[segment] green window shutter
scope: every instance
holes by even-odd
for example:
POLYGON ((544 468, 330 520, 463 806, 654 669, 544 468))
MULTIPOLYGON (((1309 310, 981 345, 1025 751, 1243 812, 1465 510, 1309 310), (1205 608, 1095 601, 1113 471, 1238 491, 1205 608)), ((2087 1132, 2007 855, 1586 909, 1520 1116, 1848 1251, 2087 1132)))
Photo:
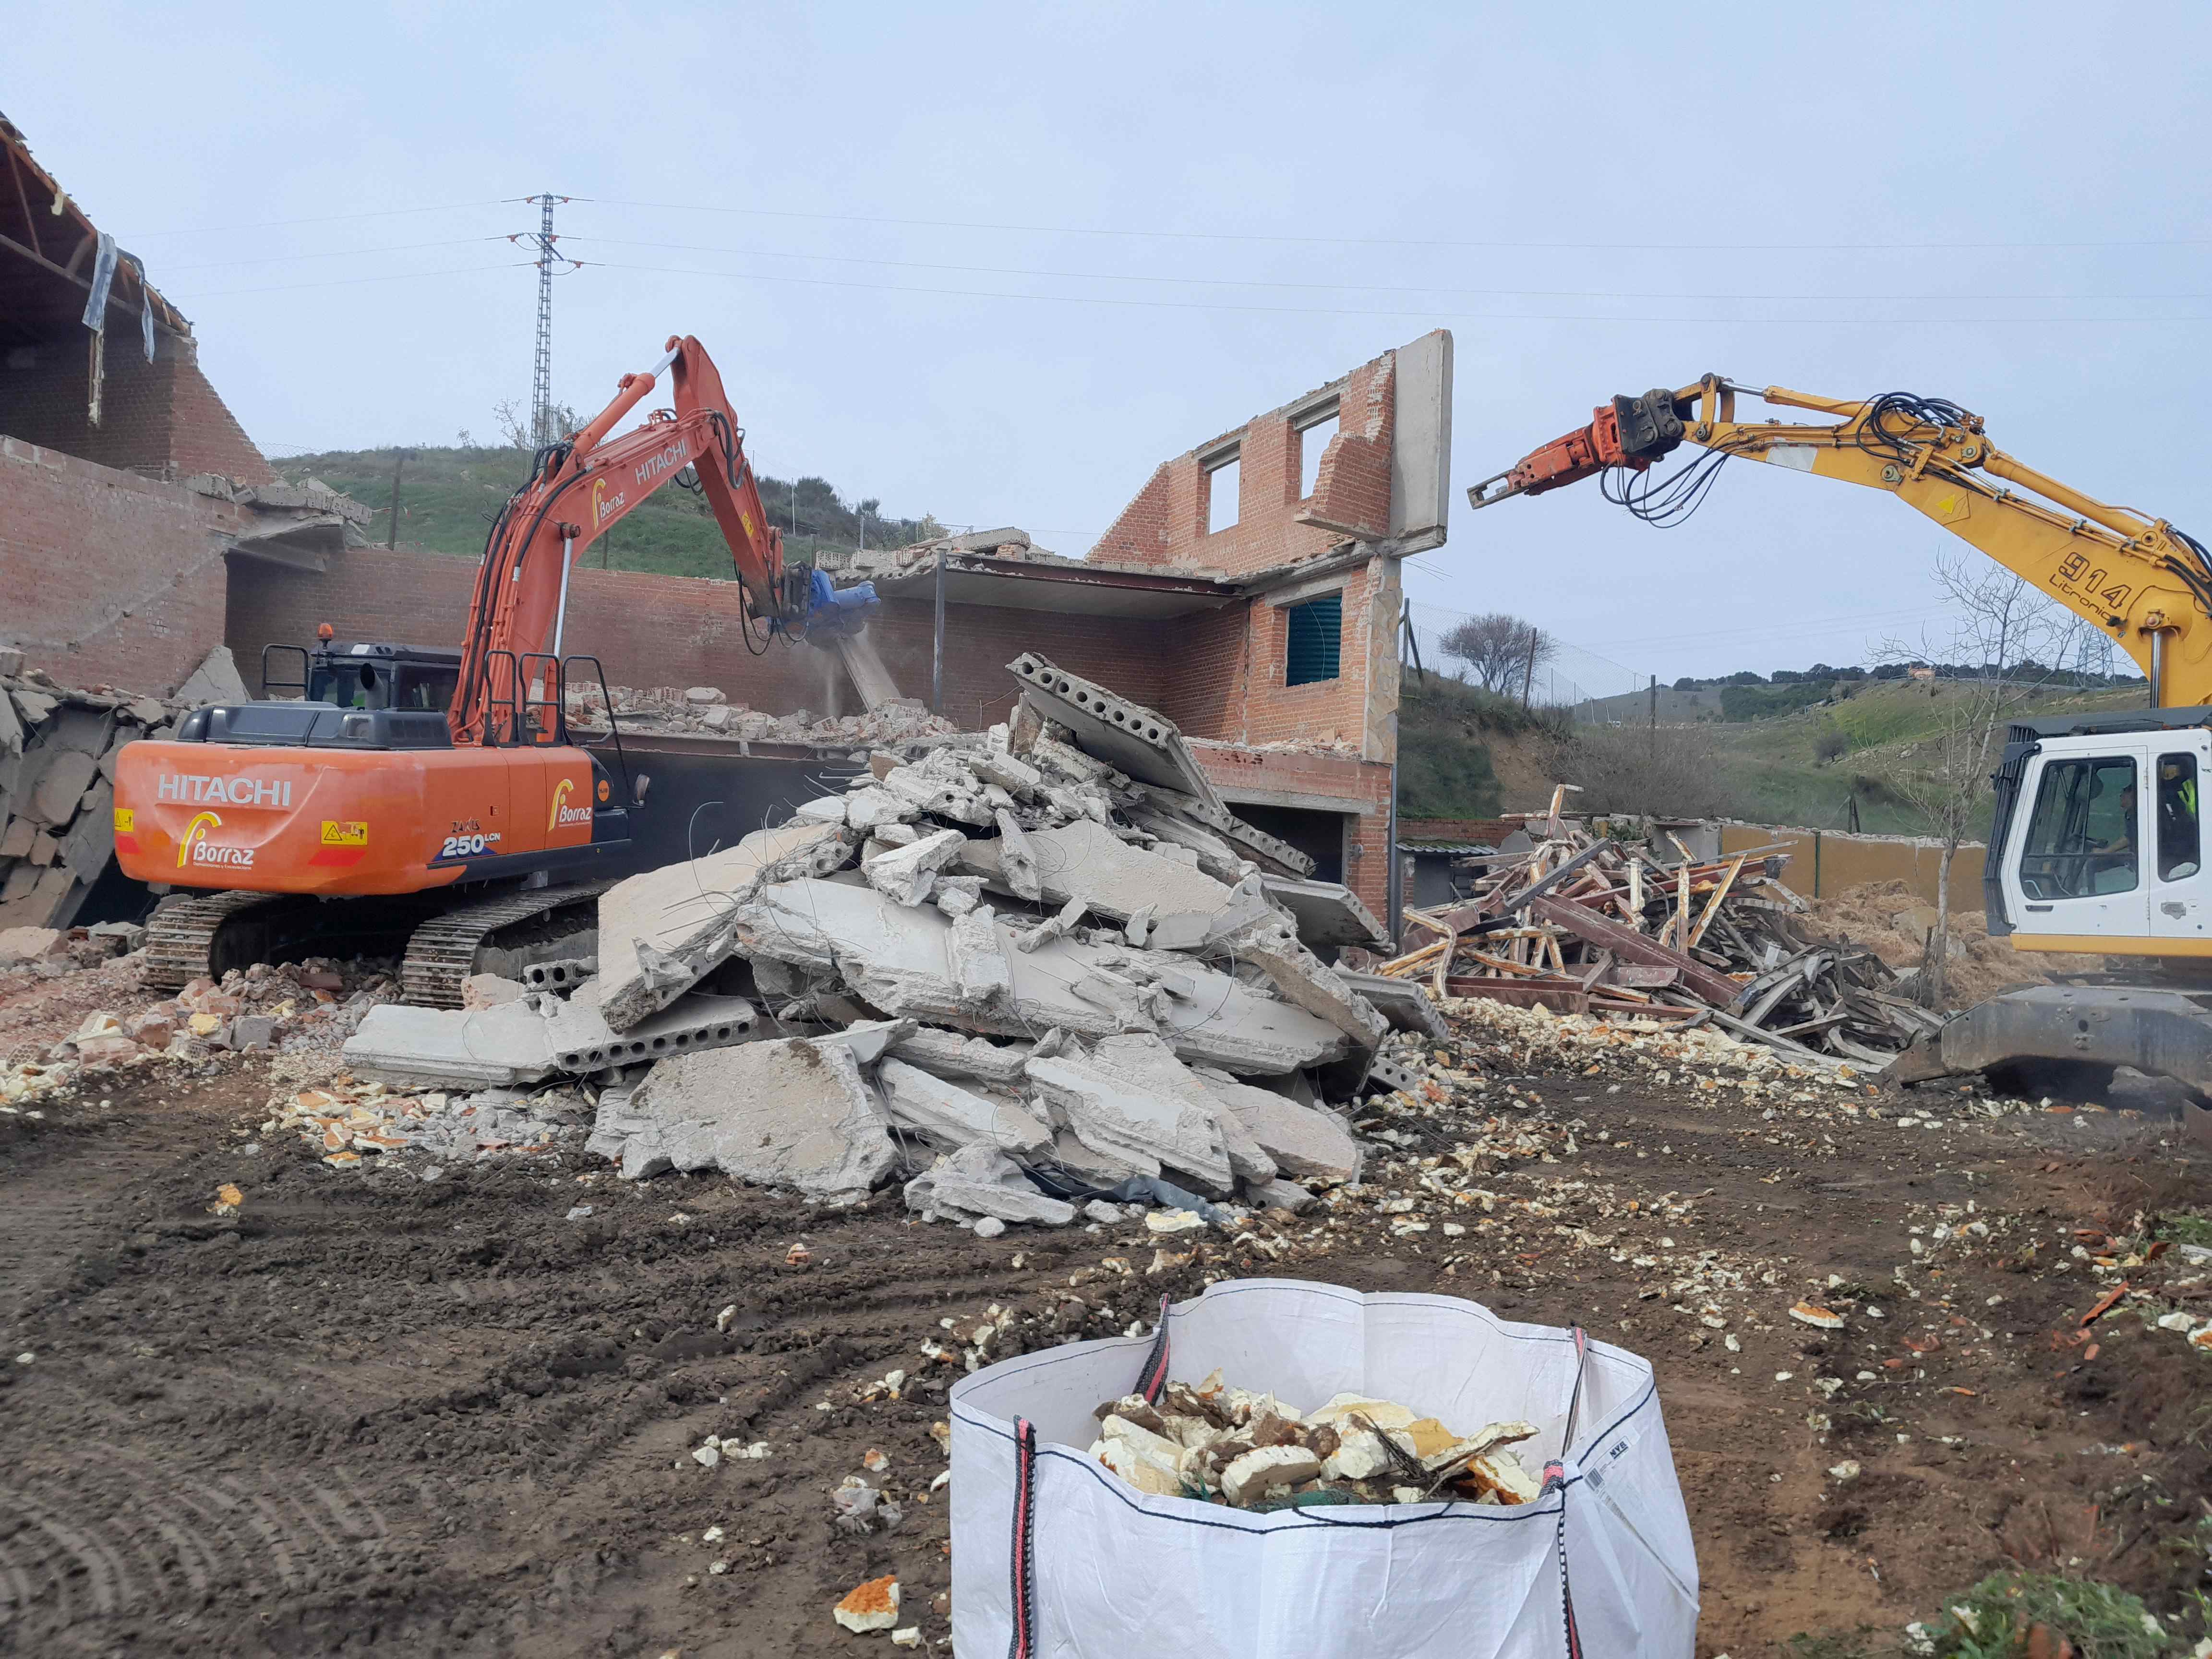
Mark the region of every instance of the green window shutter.
POLYGON ((1286 609, 1288 632, 1285 684, 1293 685, 1333 680, 1339 677, 1341 624, 1341 594, 1333 593, 1286 609))

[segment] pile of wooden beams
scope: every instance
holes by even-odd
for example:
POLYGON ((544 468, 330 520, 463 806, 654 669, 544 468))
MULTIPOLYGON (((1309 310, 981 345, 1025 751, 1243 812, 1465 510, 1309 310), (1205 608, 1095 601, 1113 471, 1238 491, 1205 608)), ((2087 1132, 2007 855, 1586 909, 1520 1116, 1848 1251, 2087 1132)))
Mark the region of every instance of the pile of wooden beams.
POLYGON ((1466 903, 1405 911, 1407 951, 1371 971, 1425 981, 1435 997, 1481 998, 1565 1012, 1644 1017, 1686 1025, 1709 1024, 1805 1060, 1880 1066, 1941 1019, 1896 992, 1895 975, 1871 951, 1812 935, 1802 918, 1807 906, 1780 878, 1788 856, 1780 847, 1757 847, 1701 861, 1670 834, 1647 842, 1596 836, 1560 812, 1568 786, 1560 787, 1547 812, 1523 815, 1528 846, 1516 836, 1483 866, 1466 903))

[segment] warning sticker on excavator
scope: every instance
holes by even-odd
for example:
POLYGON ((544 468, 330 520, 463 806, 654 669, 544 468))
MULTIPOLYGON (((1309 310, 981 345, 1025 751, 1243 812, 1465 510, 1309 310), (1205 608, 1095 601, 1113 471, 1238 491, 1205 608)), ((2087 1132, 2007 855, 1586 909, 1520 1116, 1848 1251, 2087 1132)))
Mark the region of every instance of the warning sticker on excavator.
POLYGON ((113 809, 113 831, 118 834, 131 834, 135 832, 135 809, 118 807, 113 809))
POLYGON ((368 824, 362 821, 323 821, 321 824, 321 842, 325 846, 364 847, 368 839, 368 824))

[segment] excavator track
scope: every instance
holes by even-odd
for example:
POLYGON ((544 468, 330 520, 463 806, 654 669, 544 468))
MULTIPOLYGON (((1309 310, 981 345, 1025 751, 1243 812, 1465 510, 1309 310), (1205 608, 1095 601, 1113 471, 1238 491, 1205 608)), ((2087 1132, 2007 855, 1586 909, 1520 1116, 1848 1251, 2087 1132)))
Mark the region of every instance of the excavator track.
POLYGON ((212 963, 216 934, 225 922, 258 905, 284 903, 289 896, 233 890, 168 899, 160 905, 149 922, 143 982, 150 988, 177 991, 197 977, 213 977, 212 963))
POLYGON ((553 886, 506 895, 448 911, 417 927, 410 937, 400 973, 403 1000, 419 1006, 456 1007, 461 1005, 463 981, 475 970, 476 954, 489 936, 500 929, 568 906, 592 901, 613 884, 599 882, 553 886))

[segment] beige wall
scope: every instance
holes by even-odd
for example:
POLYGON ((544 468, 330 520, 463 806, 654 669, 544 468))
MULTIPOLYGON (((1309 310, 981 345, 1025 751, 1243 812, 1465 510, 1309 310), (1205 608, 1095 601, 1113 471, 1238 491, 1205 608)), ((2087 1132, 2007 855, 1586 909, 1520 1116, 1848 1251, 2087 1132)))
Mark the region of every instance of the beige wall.
MULTIPOLYGON (((1831 896, 1853 885, 1900 880, 1918 896, 1935 903, 1942 853, 1941 843, 1917 838, 1873 836, 1726 823, 1720 826, 1723 856, 1759 847, 1779 846, 1791 856, 1783 878, 1796 890, 1808 896, 1831 896)), ((1960 845, 1952 863, 1950 895, 1954 908, 1978 908, 1985 849, 1979 842, 1960 845)))

